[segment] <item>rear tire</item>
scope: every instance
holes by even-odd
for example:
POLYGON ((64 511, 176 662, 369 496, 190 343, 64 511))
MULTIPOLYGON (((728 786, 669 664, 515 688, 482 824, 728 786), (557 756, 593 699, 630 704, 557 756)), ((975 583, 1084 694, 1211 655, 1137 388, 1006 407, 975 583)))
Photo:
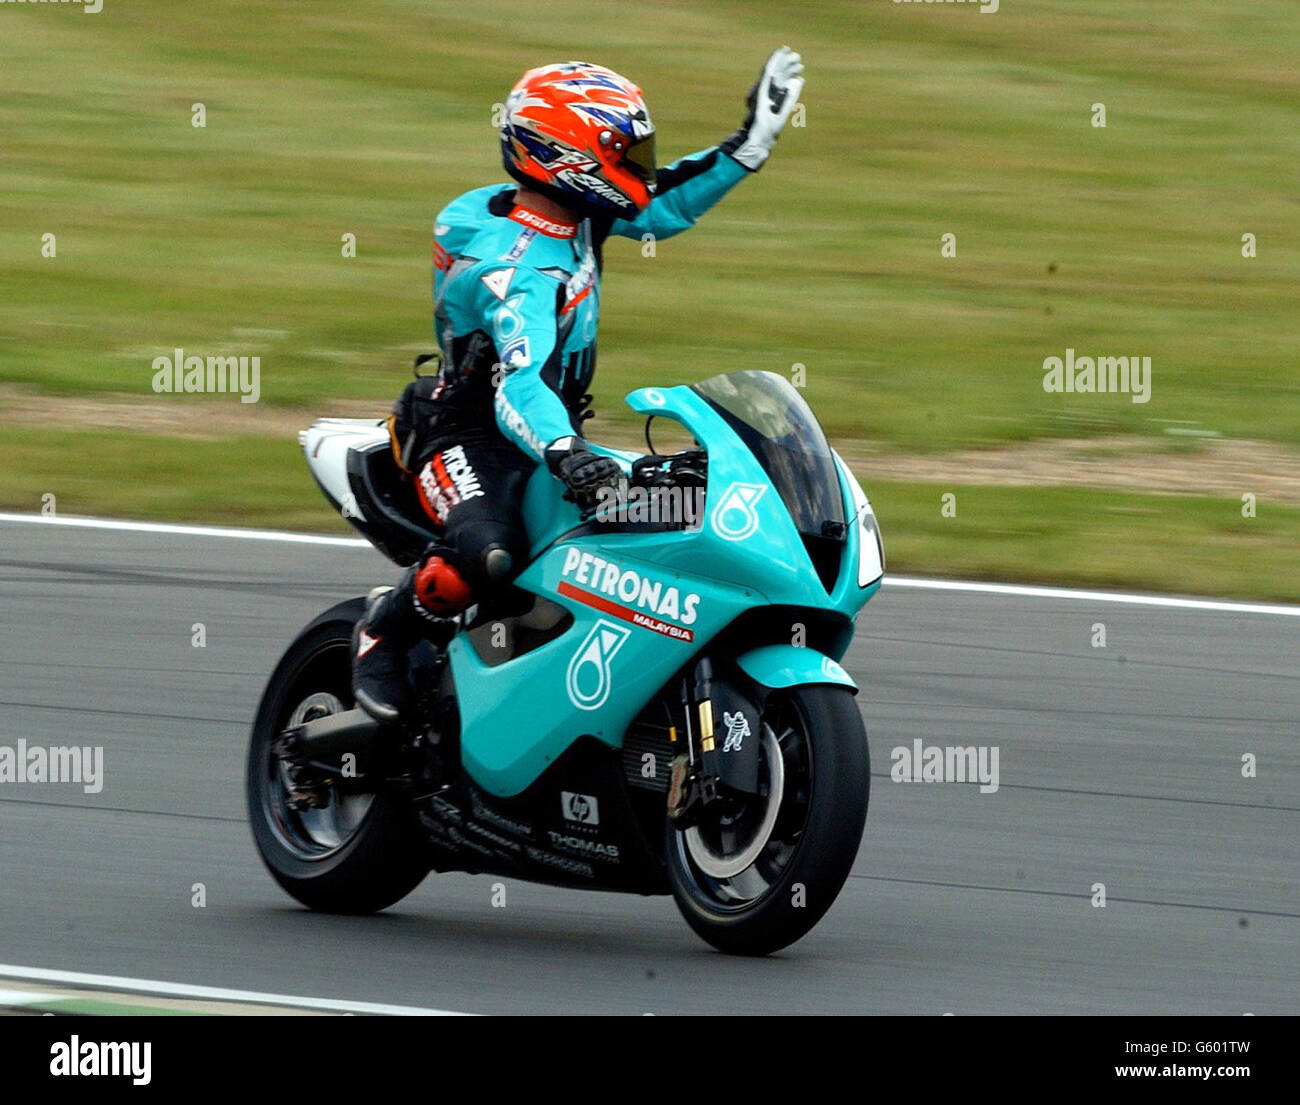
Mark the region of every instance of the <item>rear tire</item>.
MULTIPOLYGON (((672 893, 683 915, 695 932, 717 949, 732 954, 759 956, 774 952, 800 939, 818 923, 840 892, 858 852, 867 814, 870 774, 866 732, 850 691, 841 686, 803 686, 772 700, 760 721, 767 795, 782 795, 774 825, 767 809, 754 812, 748 824, 769 833, 757 858, 735 877, 728 875, 724 857, 702 840, 727 841, 736 837, 705 826, 691 837, 668 824, 666 848, 672 893), (775 773, 769 760, 772 747, 781 749, 781 769, 775 773)), ((735 825, 745 824, 745 814, 730 820, 735 825)), ((756 847, 752 840, 737 852, 756 847)))
POLYGON ((271 748, 274 737, 287 726, 296 711, 334 712, 353 706, 351 686, 351 632, 364 610, 363 599, 337 605, 314 620, 289 647, 268 682, 252 729, 246 774, 246 793, 251 828, 259 854, 276 882, 300 903, 316 911, 366 915, 383 909, 409 894, 428 873, 421 835, 413 818, 386 793, 332 798, 329 810, 298 813, 288 809, 279 762, 271 748))

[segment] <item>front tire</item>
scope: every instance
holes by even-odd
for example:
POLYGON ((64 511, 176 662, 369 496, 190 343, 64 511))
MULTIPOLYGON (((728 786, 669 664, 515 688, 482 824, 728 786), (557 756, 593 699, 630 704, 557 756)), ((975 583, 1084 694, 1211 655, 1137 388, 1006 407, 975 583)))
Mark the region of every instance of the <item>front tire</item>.
POLYGON ((409 894, 428 872, 417 827, 392 797, 384 792, 342 795, 335 791, 324 810, 295 811, 288 808, 284 773, 271 747, 275 737, 290 724, 351 708, 351 632, 364 607, 360 599, 338 605, 314 620, 292 644, 271 676, 258 710, 251 735, 246 775, 246 795, 253 838, 263 861, 278 884, 303 905, 317 911, 366 915, 383 909, 409 894))
POLYGON ((666 849, 672 893, 687 922, 704 940, 725 953, 763 956, 794 943, 814 927, 833 903, 848 876, 860 844, 867 812, 870 777, 866 732, 850 691, 841 686, 805 686, 772 698, 759 721, 763 795, 747 808, 732 807, 683 833, 668 824, 666 849))

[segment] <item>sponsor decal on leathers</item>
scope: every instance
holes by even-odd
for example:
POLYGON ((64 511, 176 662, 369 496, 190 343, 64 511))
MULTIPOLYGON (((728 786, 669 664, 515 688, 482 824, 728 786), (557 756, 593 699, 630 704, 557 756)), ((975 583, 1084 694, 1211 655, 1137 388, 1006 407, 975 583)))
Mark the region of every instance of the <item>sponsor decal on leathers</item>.
POLYGON ((480 480, 465 454, 463 446, 456 445, 438 454, 424 466, 419 475, 419 491, 427 506, 439 520, 444 521, 452 508, 464 501, 485 495, 480 480))

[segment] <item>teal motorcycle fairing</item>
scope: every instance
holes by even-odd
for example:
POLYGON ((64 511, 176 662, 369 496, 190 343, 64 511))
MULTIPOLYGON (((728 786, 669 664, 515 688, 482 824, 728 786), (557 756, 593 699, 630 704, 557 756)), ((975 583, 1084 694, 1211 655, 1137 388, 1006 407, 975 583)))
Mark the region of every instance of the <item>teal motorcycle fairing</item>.
POLYGON ((756 648, 740 655, 736 661, 741 670, 755 682, 771 690, 789 689, 796 686, 826 683, 849 687, 856 693, 857 685, 837 661, 813 648, 788 644, 773 644, 756 648))
MULTIPOLYGON (((573 620, 563 632, 528 652, 489 666, 462 633, 452 641, 448 652, 461 715, 461 757, 468 775, 489 794, 504 798, 522 793, 579 738, 587 735, 618 749, 629 724, 670 679, 745 614, 768 606, 806 612, 839 627, 827 653, 790 643, 797 626, 781 641, 755 640, 753 649, 729 657, 756 683, 774 689, 817 683, 854 684, 838 663, 851 639, 853 617, 879 586, 883 565, 871 505, 842 461, 832 455, 805 404, 785 380, 770 373, 748 372, 716 377, 699 385, 634 390, 627 398, 633 410, 679 421, 708 453, 705 511, 691 528, 656 531, 630 529, 599 518, 584 522, 555 479, 539 468, 526 489, 523 512, 535 558, 515 581, 517 587, 564 608, 573 620), (792 512, 799 513, 798 479, 785 473, 800 463, 821 465, 843 523, 825 538, 800 532, 792 512), (822 548, 821 574, 813 559, 812 547, 822 548)), ((628 463, 630 455, 604 450, 628 463)))

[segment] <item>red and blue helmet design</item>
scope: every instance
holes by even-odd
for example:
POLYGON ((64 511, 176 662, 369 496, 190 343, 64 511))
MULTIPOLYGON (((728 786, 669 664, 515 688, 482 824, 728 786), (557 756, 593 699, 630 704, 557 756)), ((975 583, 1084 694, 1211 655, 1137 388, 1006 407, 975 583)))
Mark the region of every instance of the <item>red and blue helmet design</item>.
POLYGON ((649 204, 655 189, 654 128, 639 87, 605 67, 583 62, 566 62, 533 69, 524 74, 506 99, 502 130, 502 146, 505 168, 515 180, 585 214, 606 213, 631 219, 649 204))

